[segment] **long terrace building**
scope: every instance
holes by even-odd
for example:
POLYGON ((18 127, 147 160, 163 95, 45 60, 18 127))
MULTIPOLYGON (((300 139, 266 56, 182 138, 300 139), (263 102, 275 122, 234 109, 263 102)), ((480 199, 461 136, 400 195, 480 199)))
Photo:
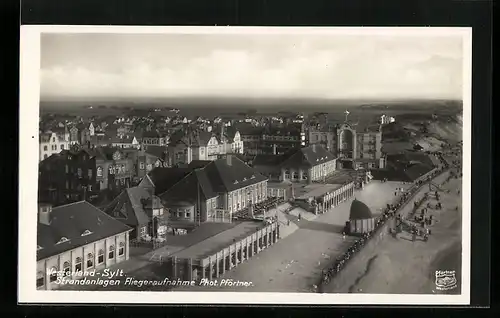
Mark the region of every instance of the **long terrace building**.
POLYGON ((167 261, 167 265, 170 270, 170 275, 172 279, 202 282, 203 279, 210 280, 218 278, 226 272, 237 266, 277 242, 279 238, 279 222, 268 223, 259 221, 252 222, 246 221, 238 224, 232 228, 222 232, 177 253, 174 253, 167 261))

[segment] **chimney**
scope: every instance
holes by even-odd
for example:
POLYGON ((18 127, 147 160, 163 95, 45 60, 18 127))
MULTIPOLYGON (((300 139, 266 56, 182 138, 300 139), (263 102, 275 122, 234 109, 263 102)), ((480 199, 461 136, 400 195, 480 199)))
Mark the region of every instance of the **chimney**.
POLYGON ((277 155, 277 148, 276 144, 273 144, 273 155, 277 155))
POLYGON ((39 203, 38 212, 38 221, 43 224, 48 225, 50 225, 51 221, 51 219, 52 205, 47 203, 39 203))
POLYGON ((228 154, 227 156, 226 154, 226 162, 228 166, 231 166, 232 164, 232 155, 228 154))
POLYGON ((316 144, 312 144, 312 151, 315 152, 316 152, 316 144))

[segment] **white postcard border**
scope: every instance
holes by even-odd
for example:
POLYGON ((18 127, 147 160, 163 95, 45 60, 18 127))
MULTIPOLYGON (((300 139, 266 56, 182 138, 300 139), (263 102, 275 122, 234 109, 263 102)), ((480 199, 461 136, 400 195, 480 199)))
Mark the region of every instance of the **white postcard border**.
POLYGON ((157 304, 313 304, 360 305, 374 304, 395 305, 466 305, 470 303, 470 233, 471 207, 470 203, 471 185, 471 158, 472 38, 472 28, 428 27, 409 28, 403 27, 282 27, 205 27, 99 26, 46 26, 30 25, 21 27, 20 38, 20 111, 19 134, 19 218, 18 299, 19 303, 96 303, 122 304, 144 303, 157 304), (462 204, 463 208, 462 237, 462 295, 342 294, 233 292, 141 292, 85 291, 38 291, 35 286, 36 276, 37 187, 38 165, 38 130, 40 91, 40 33, 126 33, 231 34, 253 33, 262 32, 269 34, 288 34, 363 35, 420 36, 449 36, 454 35, 463 37, 463 177, 462 204))

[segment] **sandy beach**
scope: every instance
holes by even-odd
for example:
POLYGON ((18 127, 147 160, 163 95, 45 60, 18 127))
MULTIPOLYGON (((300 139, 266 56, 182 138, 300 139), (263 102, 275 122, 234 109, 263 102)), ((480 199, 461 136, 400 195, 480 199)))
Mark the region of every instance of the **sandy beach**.
MULTIPOLYGON (((331 283, 324 288, 325 292, 342 293, 379 293, 410 294, 451 293, 460 293, 461 261, 461 219, 462 214, 461 197, 456 190, 461 189, 461 179, 452 179, 442 187, 441 198, 442 210, 429 209, 429 213, 436 221, 430 228, 432 232, 427 243, 417 237, 416 241, 412 242, 410 234, 403 232, 396 239, 386 232, 381 233, 381 237, 373 239, 363 249, 331 283), (436 290, 435 275, 435 270, 456 271, 457 288, 445 291, 436 290), (458 206, 458 210, 454 209, 458 206)), ((435 205, 436 199, 430 198, 431 205, 435 205)), ((421 191, 428 191, 429 189, 426 185, 421 191)), ((407 205, 404 209, 411 209, 412 205, 407 205)))

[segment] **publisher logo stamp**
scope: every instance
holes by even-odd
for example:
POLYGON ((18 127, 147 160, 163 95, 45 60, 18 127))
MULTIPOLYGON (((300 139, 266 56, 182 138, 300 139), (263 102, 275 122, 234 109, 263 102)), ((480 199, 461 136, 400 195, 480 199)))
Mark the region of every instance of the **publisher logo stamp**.
POLYGON ((457 280, 455 275, 455 271, 451 271, 436 271, 435 274, 435 281, 436 289, 439 290, 448 290, 455 289, 457 286, 457 280))

